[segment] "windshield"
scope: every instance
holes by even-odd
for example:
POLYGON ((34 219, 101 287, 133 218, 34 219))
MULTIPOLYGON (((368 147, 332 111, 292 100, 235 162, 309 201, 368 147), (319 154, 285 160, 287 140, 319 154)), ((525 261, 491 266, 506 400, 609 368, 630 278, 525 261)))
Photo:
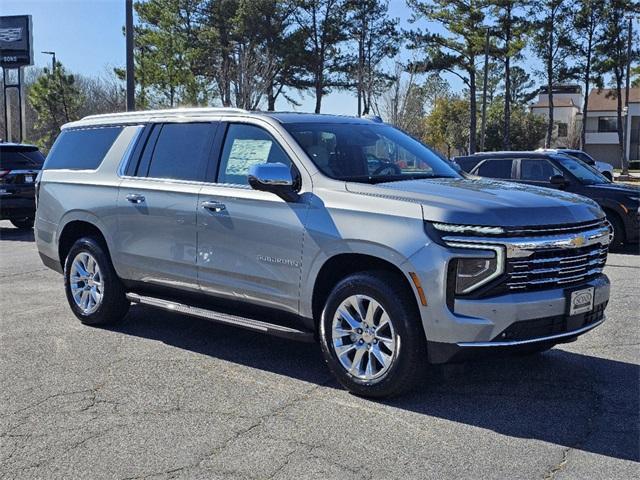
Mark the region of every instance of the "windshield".
POLYGON ((380 124, 331 124, 306 123, 284 125, 320 170, 329 177, 339 180, 372 183, 439 177, 460 178, 459 174, 446 162, 428 148, 413 138, 391 126, 380 124))
POLYGON ((598 171, 580 160, 572 157, 563 157, 559 156, 555 158, 561 163, 561 165, 568 170, 584 184, 587 185, 610 183, 611 182, 598 171))

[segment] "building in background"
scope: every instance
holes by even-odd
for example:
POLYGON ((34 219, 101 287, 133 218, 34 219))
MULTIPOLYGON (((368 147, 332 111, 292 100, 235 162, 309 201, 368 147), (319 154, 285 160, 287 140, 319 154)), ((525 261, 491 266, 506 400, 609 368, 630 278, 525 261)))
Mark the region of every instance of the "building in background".
MULTIPOLYGON (((581 111, 583 100, 582 88, 578 85, 558 85, 553 87, 554 119, 555 123, 552 148, 578 148, 580 134, 577 120, 581 111)), ((534 114, 548 117, 549 100, 547 87, 541 87, 537 101, 529 107, 534 114)))
MULTIPOLYGON (((617 100, 614 89, 592 89, 589 94, 588 111, 585 118, 581 110, 584 100, 580 85, 558 85, 553 88, 555 129, 552 148, 579 148, 581 123, 586 120, 586 134, 584 150, 597 160, 609 163, 617 168, 621 168, 620 152, 618 148, 617 119, 617 100)), ((640 161, 640 88, 630 88, 628 116, 623 118, 628 127, 627 148, 630 163, 640 161)), ((546 87, 541 87, 536 103, 530 106, 532 113, 547 117, 548 113, 548 96, 546 87)))
MULTIPOLYGON (((621 167, 620 156, 618 146, 619 141, 617 130, 617 100, 614 89, 593 89, 589 95, 588 110, 586 118, 586 136, 584 150, 596 159, 610 163, 617 168, 621 167)), ((629 94, 629 106, 627 118, 623 117, 623 122, 626 121, 629 134, 626 139, 630 162, 640 161, 640 88, 631 88, 629 94)))

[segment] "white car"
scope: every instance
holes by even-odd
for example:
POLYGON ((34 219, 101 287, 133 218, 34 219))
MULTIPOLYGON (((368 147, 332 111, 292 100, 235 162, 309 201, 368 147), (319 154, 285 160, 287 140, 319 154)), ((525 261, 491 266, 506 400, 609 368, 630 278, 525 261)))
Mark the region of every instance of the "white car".
POLYGON ((605 162, 597 161, 592 157, 584 151, 572 149, 541 149, 536 150, 539 151, 549 151, 566 154, 575 157, 600 171, 603 175, 611 181, 613 181, 613 166, 610 164, 605 162))

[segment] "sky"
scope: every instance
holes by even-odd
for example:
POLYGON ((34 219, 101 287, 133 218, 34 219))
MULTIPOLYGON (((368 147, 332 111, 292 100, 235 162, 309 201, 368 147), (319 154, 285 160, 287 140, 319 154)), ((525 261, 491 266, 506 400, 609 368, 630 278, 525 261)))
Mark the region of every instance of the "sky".
MULTIPOLYGON (((0 15, 31 14, 33 23, 35 66, 43 67, 51 64, 51 57, 41 51, 55 51, 58 58, 70 72, 93 76, 105 74, 118 66, 122 67, 125 63, 125 41, 122 31, 124 24, 124 0, 0 0, 0 15)), ((323 98, 322 113, 355 114, 357 106, 355 95, 348 92, 333 92, 323 98)), ((411 13, 404 0, 390 0, 390 17, 399 17, 401 28, 411 28, 408 22, 411 13)), ((283 101, 278 104, 276 108, 287 110, 313 111, 315 103, 312 93, 308 93, 301 98, 302 106, 294 107, 283 101)), ((459 91, 462 87, 460 80, 450 75, 446 77, 454 91, 459 91)), ((411 52, 401 52, 401 59, 405 60, 411 57, 411 52)), ((438 25, 428 25, 431 31, 442 31, 438 25)), ((425 22, 416 25, 427 26, 425 22)), ((525 58, 524 63, 532 61, 525 58)))

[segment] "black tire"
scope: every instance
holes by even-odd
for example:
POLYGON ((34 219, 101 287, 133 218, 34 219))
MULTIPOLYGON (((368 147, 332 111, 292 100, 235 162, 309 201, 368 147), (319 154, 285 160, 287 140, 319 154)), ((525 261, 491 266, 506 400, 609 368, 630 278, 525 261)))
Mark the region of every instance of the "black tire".
POLYGON ((606 217, 611 226, 613 233, 613 238, 610 244, 610 249, 615 250, 621 248, 625 241, 625 233, 623 224, 621 220, 618 215, 612 212, 606 211, 606 217))
POLYGON ((126 298, 126 292, 122 283, 116 273, 104 245, 93 237, 82 237, 75 242, 69 251, 65 260, 64 275, 65 292, 70 306, 73 312, 82 323, 88 325, 105 325, 117 323, 124 318, 128 311, 130 303, 126 298), (71 291, 70 272, 73 261, 80 252, 89 253, 96 261, 102 277, 103 289, 102 300, 96 311, 86 315, 73 299, 71 291))
POLYGON ((329 368, 341 384, 352 393, 366 397, 379 398, 398 395, 414 387, 423 377, 427 362, 426 339, 413 294, 405 285, 404 279, 388 272, 363 272, 350 275, 338 283, 328 297, 320 319, 320 342, 324 358, 329 368), (335 313, 343 301, 354 295, 365 295, 375 300, 387 312, 396 334, 396 353, 387 370, 378 378, 371 380, 364 380, 350 374, 341 363, 333 347, 332 324, 335 313))
POLYGON ((13 218, 15 219, 10 219, 10 222, 17 228, 23 230, 29 230, 33 228, 34 224, 34 219, 32 218, 13 218))

